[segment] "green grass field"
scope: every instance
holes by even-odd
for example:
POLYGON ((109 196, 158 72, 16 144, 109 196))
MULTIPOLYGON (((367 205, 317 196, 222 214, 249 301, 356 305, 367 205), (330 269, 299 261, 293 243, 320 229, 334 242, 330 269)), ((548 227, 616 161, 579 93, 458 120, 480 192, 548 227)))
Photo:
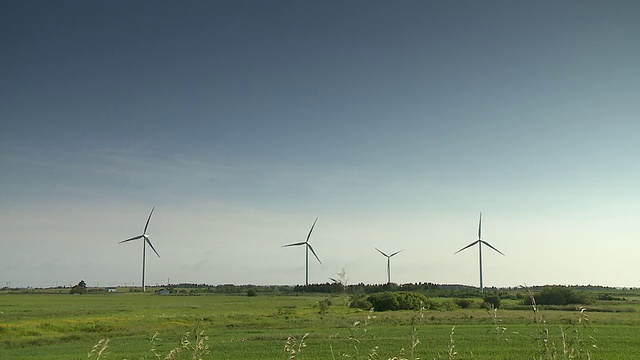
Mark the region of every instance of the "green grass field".
MULTIPOLYGON (((0 359, 87 359, 89 351, 102 339, 110 339, 103 359, 136 359, 155 358, 152 347, 163 360, 172 348, 181 347, 181 339, 188 333, 191 346, 195 341, 194 328, 199 324, 199 329, 208 336, 208 359, 287 359, 290 355, 283 350, 289 336, 294 336, 297 343, 307 333, 301 352, 294 354, 297 359, 335 359, 345 357, 365 359, 371 358, 470 359, 540 359, 546 343, 547 352, 555 348, 558 360, 571 357, 562 357, 564 332, 568 346, 574 349, 589 350, 593 359, 640 359, 640 313, 635 311, 637 299, 628 299, 624 302, 597 303, 587 307, 588 326, 584 325, 585 316, 578 311, 540 309, 537 317, 531 309, 518 307, 516 302, 505 301, 506 310, 459 309, 450 311, 404 311, 375 313, 348 308, 346 295, 328 297, 333 304, 321 315, 317 304, 328 296, 313 295, 261 296, 251 297, 236 295, 168 296, 134 293, 76 295, 62 294, 0 294, 0 359), (449 354, 452 349, 457 352, 454 357, 449 354)), ((192 358, 194 352, 184 349, 179 358, 192 358)))

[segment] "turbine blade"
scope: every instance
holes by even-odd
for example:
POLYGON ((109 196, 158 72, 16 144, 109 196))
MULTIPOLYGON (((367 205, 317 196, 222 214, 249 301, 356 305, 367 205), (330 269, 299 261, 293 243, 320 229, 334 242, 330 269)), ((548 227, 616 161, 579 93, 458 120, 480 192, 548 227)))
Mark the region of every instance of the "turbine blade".
POLYGON ((378 248, 374 247, 376 250, 386 257, 390 257, 389 256, 380 250, 378 248))
POLYGON ((388 256, 391 257, 405 250, 406 249, 402 249, 402 250, 396 252, 388 256))
POLYGON ((118 244, 123 243, 130 241, 139 239, 143 237, 143 235, 138 236, 134 237, 118 242, 120 243, 118 244))
POLYGON ((319 218, 316 218, 310 230, 306 239, 306 242, 308 242, 315 225, 318 219, 319 218))
POLYGON ((329 277, 329 279, 335 283, 339 283, 339 281, 333 278, 329 277))
POLYGON ((159 258, 160 258, 160 256, 156 250, 153 246, 149 239, 149 238, 144 237, 146 238, 145 239, 148 245, 149 245, 159 258))
POLYGON ((481 226, 482 216, 482 212, 480 212, 479 228, 478 229, 478 239, 481 239, 481 226))
POLYGON ((144 229, 143 234, 146 234, 150 219, 155 208, 154 206, 151 211, 147 221, 144 229))
POLYGON ((306 242, 297 242, 299 243, 294 243, 281 246, 284 247, 297 246, 306 244, 306 242))
POLYGON ((500 251, 485 241, 481 240, 480 240, 481 242, 504 256, 506 255, 500 251))
POLYGON ((311 245, 307 243, 307 245, 320 264, 322 264, 322 263, 317 255, 311 245))
POLYGON ((455 254, 456 254, 468 248, 473 246, 479 242, 479 240, 477 240, 459 250, 454 253, 455 254))

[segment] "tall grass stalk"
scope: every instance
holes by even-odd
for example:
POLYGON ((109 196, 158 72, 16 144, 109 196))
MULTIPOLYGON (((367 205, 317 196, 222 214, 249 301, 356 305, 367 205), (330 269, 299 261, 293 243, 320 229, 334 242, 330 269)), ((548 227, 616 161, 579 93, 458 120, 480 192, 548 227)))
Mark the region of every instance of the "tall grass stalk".
POLYGON ((91 351, 88 353, 87 358, 94 359, 101 359, 104 355, 106 358, 106 351, 108 347, 109 341, 109 339, 101 339, 98 343, 93 346, 91 351))
POLYGON ((414 360, 417 359, 415 355, 416 349, 420 342, 417 336, 417 327, 420 322, 424 317, 424 312, 425 308, 423 302, 420 302, 420 307, 416 314, 413 315, 411 321, 412 330, 411 332, 410 355, 410 360, 414 360))
POLYGON ((210 353, 209 345, 208 344, 209 338, 201 328, 202 321, 198 321, 195 328, 193 332, 193 338, 191 342, 190 338, 191 338, 189 331, 184 335, 181 341, 182 348, 190 352, 193 360, 201 360, 210 353))
POLYGON ((288 354, 288 359, 292 360, 295 359, 296 355, 301 352, 306 345, 305 341, 309 334, 306 334, 301 337, 299 341, 293 336, 289 336, 284 346, 284 352, 288 354))
POLYGON ((455 325, 451 330, 448 350, 448 354, 449 360, 455 360, 457 353, 455 345, 455 337, 454 339, 455 331, 455 325))
POLYGON ((577 321, 566 327, 560 327, 560 333, 561 351, 550 337, 549 329, 544 318, 540 313, 533 294, 529 288, 525 287, 529 298, 531 301, 533 313, 533 323, 537 326, 538 332, 538 345, 539 349, 537 357, 540 360, 591 360, 592 356, 591 349, 597 349, 596 340, 593 336, 588 336, 592 344, 587 344, 582 335, 582 329, 589 329, 588 322, 588 316, 585 308, 580 307, 580 315, 577 321))

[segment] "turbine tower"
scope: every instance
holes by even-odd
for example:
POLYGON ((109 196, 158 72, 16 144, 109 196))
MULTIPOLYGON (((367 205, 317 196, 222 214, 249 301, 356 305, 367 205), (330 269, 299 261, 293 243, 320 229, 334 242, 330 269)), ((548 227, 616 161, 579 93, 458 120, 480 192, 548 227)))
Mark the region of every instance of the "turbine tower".
POLYGON ((482 253, 482 244, 483 244, 504 256, 504 254, 500 251, 482 239, 481 234, 481 230, 482 212, 480 212, 480 216, 478 232, 478 240, 477 240, 466 246, 454 253, 454 255, 468 248, 478 244, 479 254, 479 259, 480 281, 480 291, 483 292, 483 276, 482 253))
POLYGON ((302 242, 294 243, 282 246, 285 247, 305 245, 306 249, 306 279, 305 284, 308 288, 309 282, 309 250, 312 250, 311 251, 316 258, 319 263, 322 264, 319 258, 313 249, 309 241, 311 234, 318 219, 319 218, 316 218, 307 236, 306 241, 302 242))
POLYGON ((405 250, 406 249, 403 249, 394 253, 393 253, 390 255, 388 255, 379 249, 375 247, 374 248, 384 256, 387 257, 387 270, 388 280, 388 284, 391 283, 390 273, 390 258, 399 253, 405 250))
POLYGON ((150 213, 146 223, 142 234, 119 242, 119 244, 135 240, 142 239, 143 246, 142 267, 142 292, 145 293, 145 280, 146 248, 147 243, 159 258, 160 258, 159 254, 155 249, 150 241, 149 236, 147 233, 147 230, 149 223, 151 217, 155 208, 154 206, 150 213))

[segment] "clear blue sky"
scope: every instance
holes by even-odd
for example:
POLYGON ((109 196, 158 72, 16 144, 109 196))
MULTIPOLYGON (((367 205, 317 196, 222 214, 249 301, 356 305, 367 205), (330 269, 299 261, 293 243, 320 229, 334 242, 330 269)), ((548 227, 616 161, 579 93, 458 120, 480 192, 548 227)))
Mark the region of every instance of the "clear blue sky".
POLYGON ((315 217, 320 217, 310 240, 323 263, 311 262, 310 282, 326 282, 344 268, 350 283, 385 283, 387 261, 373 247, 389 252, 407 248, 392 259, 392 281, 479 284, 477 249, 452 254, 477 238, 478 213, 483 211, 483 238, 507 255, 485 251, 485 285, 586 284, 638 286, 640 247, 640 117, 640 3, 636 1, 123 1, 4 1, 0 3, 0 286, 52 286, 86 281, 90 285, 140 284, 141 244, 117 242, 140 233, 151 207, 157 206, 148 231, 161 258, 148 257, 147 283, 186 282, 208 283, 300 284, 304 282, 304 248, 280 248, 287 243, 303 241, 315 217))

